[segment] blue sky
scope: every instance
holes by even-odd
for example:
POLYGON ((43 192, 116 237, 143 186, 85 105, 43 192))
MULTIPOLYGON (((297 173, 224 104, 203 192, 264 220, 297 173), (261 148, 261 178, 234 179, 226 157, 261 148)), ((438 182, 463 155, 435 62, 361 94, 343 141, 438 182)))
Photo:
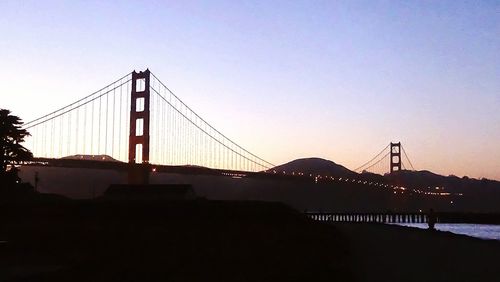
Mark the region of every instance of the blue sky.
POLYGON ((1 106, 10 109, 25 120, 29 120, 82 97, 130 71, 149 68, 192 108, 222 132, 250 150, 277 164, 301 157, 315 156, 333 160, 352 169, 370 158, 391 141, 402 141, 416 169, 426 169, 440 173, 500 179, 500 3, 495 1, 129 1, 0 1, 0 56, 1 106))

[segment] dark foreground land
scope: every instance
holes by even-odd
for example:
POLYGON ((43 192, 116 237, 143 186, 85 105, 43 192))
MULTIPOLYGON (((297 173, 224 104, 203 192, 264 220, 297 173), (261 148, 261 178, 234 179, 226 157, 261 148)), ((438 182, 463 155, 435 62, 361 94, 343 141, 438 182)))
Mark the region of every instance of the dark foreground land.
POLYGON ((463 281, 500 281, 500 242, 492 240, 483 240, 447 232, 433 231, 389 225, 375 224, 336 224, 335 227, 348 239, 351 260, 350 264, 354 269, 355 281, 448 281, 452 282, 463 281))
POLYGON ((347 251, 339 234, 332 226, 320 225, 310 221, 284 205, 253 202, 214 202, 210 201, 160 202, 62 202, 57 204, 19 205, 1 208, 1 220, 0 241, 8 241, 0 244, 0 280, 23 281, 333 281, 352 281, 347 263, 347 251))
POLYGON ((313 282, 326 281, 497 281, 500 276, 500 242, 481 240, 447 233, 373 224, 343 224, 331 225, 312 222, 293 210, 281 204, 254 202, 227 202, 205 201, 172 202, 144 201, 139 202, 71 201, 54 201, 49 203, 20 203, 0 206, 0 281, 309 281, 313 282))

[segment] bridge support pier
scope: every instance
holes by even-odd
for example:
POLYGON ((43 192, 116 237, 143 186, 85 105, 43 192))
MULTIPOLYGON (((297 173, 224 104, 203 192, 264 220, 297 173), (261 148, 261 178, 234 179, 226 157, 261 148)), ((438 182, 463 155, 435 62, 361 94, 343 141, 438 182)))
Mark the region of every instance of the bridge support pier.
POLYGON ((150 172, 151 169, 149 164, 129 164, 128 167, 128 184, 131 185, 144 185, 149 184, 149 180, 150 172))

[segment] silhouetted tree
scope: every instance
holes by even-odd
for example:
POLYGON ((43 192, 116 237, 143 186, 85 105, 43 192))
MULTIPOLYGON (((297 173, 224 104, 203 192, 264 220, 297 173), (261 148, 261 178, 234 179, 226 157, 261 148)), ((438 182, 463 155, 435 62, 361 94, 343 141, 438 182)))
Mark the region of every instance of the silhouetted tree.
POLYGON ((15 183, 19 180, 18 175, 18 171, 14 165, 22 161, 30 160, 33 157, 31 152, 21 144, 24 140, 24 138, 30 135, 28 131, 21 128, 23 123, 19 117, 12 115, 10 111, 5 109, 0 109, 0 163, 1 167, 0 172, 0 183, 9 184, 15 183))

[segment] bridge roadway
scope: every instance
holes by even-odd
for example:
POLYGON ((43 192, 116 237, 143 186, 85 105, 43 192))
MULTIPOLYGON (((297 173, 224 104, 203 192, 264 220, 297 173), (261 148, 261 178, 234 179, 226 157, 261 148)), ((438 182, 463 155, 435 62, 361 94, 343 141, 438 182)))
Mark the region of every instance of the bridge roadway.
MULTIPOLYGON (((199 175, 216 175, 233 177, 237 178, 242 177, 263 178, 282 179, 292 179, 298 181, 305 181, 309 182, 314 181, 314 177, 295 175, 289 175, 274 173, 270 173, 265 171, 255 172, 231 170, 215 169, 206 167, 190 165, 181 165, 177 166, 167 165, 143 164, 133 164, 136 166, 149 166, 151 173, 159 172, 164 173, 173 173, 199 175)), ((31 166, 44 166, 53 167, 76 168, 103 169, 109 169, 121 171, 126 171, 130 168, 131 164, 119 161, 93 160, 61 158, 35 158, 31 161, 22 163, 22 165, 31 166)))

